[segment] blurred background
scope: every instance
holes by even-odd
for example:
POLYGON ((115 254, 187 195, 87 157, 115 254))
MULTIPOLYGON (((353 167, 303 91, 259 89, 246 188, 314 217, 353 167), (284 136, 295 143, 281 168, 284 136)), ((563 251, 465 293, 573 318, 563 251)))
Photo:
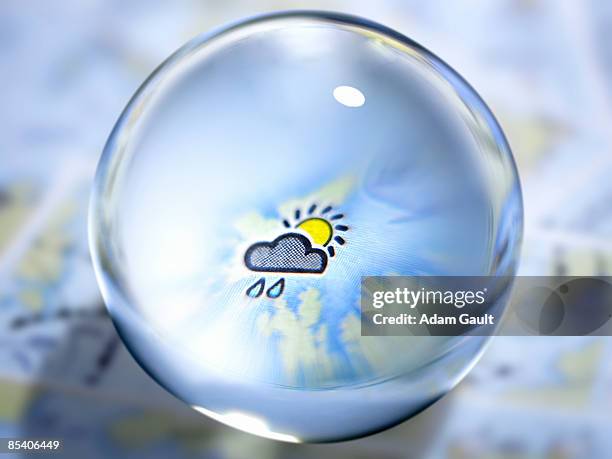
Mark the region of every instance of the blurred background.
POLYGON ((612 3, 601 1, 508 0, 486 1, 329 0, 324 2, 153 0, 3 0, 0 6, 0 126, 0 400, 0 437, 39 437, 64 439, 66 457, 192 458, 415 458, 570 458, 612 457, 612 338, 496 337, 472 373, 450 394, 414 419, 383 433, 355 441, 330 445, 288 445, 243 434, 202 417, 158 387, 136 364, 120 343, 101 303, 88 255, 86 221, 90 184, 97 160, 112 126, 131 95, 151 71, 174 50, 199 33, 255 13, 292 8, 326 9, 360 15, 394 28, 437 53, 468 80, 491 107, 505 131, 516 157, 524 191, 526 227, 520 274, 612 275, 612 3))

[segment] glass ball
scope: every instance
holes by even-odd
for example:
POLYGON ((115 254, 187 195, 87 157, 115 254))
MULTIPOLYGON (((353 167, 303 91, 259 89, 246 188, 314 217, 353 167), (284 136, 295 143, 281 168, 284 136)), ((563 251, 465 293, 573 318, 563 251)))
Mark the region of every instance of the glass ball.
POLYGON ((515 269, 522 231, 522 203, 515 165, 501 129, 482 100, 460 76, 432 53, 395 31, 363 19, 325 12, 297 12, 259 16, 198 37, 177 51, 148 78, 128 104, 109 137, 98 167, 90 208, 90 245, 98 282, 109 311, 124 342, 139 364, 162 386, 200 412, 236 428, 273 439, 296 442, 338 441, 373 433, 411 417, 445 394, 467 373, 480 354, 488 337, 361 337, 359 300, 362 276, 407 275, 510 275, 515 269))

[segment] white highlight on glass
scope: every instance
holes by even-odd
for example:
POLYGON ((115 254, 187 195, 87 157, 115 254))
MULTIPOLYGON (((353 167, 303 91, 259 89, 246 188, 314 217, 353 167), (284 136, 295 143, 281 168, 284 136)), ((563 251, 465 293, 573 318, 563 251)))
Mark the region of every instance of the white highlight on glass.
POLYGON ((346 86, 344 85, 336 87, 333 91, 333 95, 336 100, 343 105, 350 107, 361 107, 365 102, 365 96, 360 90, 356 88, 351 86, 346 86))
POLYGON ((194 409, 204 414, 213 419, 240 430, 256 435, 274 440, 296 443, 301 443, 300 439, 292 435, 271 431, 265 421, 257 417, 239 412, 231 412, 224 414, 219 414, 205 408, 199 406, 193 405, 194 409))

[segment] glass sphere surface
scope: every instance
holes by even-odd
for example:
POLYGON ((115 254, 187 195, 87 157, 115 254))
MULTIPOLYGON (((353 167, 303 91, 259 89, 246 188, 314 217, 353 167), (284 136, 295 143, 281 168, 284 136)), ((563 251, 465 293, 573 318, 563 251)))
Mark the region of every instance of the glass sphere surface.
POLYGON ((195 409, 226 424, 273 439, 297 442, 344 440, 376 432, 411 417, 450 390, 475 364, 487 337, 365 337, 360 334, 360 292, 362 276, 483 275, 501 276, 514 274, 522 232, 522 200, 515 166, 503 133, 486 105, 467 83, 435 55, 395 31, 363 19, 333 13, 295 12, 256 17, 198 37, 176 52, 150 76, 127 105, 110 136, 97 169, 90 210, 90 245, 96 274, 105 302, 123 341, 142 367, 161 385, 195 409))

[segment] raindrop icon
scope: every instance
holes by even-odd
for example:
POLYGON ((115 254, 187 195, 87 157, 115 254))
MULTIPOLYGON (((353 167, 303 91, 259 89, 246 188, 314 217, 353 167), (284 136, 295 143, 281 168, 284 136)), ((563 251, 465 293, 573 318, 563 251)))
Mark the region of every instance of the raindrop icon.
POLYGON ((248 296, 253 298, 257 298, 258 297, 262 294, 265 284, 264 278, 262 277, 254 284, 247 289, 246 294, 248 296))
POLYGON ((277 298, 282 294, 284 290, 285 282, 284 278, 281 278, 281 279, 271 286, 266 292, 268 297, 273 298, 277 298))

